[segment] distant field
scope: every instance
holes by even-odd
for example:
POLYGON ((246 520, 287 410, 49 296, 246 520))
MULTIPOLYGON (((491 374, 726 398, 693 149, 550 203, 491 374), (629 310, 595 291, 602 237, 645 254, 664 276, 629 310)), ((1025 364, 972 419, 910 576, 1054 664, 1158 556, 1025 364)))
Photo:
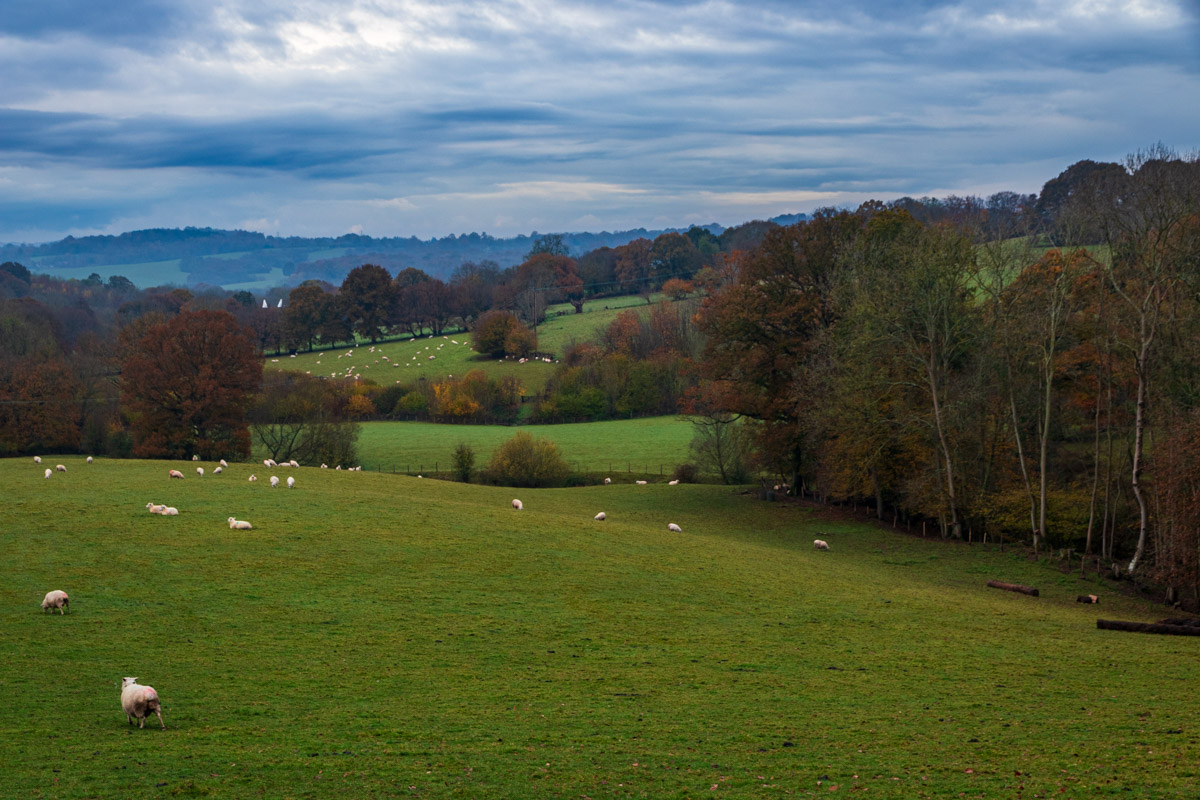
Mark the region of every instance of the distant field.
POLYGON ((520 430, 555 442, 575 471, 592 473, 611 472, 614 480, 624 480, 621 474, 671 474, 676 464, 690 460, 688 449, 692 436, 692 423, 677 417, 656 417, 628 420, 519 427, 466 425, 444 425, 416 422, 371 422, 363 425, 358 444, 359 460, 364 469, 404 472, 431 472, 436 468, 448 472, 452 452, 461 441, 475 449, 479 468, 487 462, 496 448, 520 430))
POLYGON ((63 280, 74 279, 84 280, 94 273, 99 275, 106 281, 114 275, 122 275, 140 288, 165 285, 187 286, 187 274, 179 270, 180 259, 174 259, 165 261, 134 264, 110 265, 69 268, 45 268, 33 263, 30 268, 36 272, 42 272, 63 280))
POLYGON ((4 663, 0 779, 5 798, 489 798, 959 798, 1194 799, 1200 778, 1196 691, 1200 673, 1196 638, 1097 631, 1097 617, 1151 621, 1167 612, 1119 594, 1094 576, 1067 575, 1015 553, 924 540, 788 503, 766 503, 719 486, 617 486, 519 491, 364 472, 298 469, 294 491, 245 480, 258 466, 234 463, 225 475, 197 478, 192 463, 57 459, 69 469, 47 481, 30 459, 0 460, 5 523, 0 529, 0 661, 4 663), (157 688, 167 729, 129 727, 118 700, 122 675, 157 688), (71 594, 71 614, 44 616, 38 604, 50 588, 71 594), (984 587, 989 578, 1039 586, 1038 599, 984 587), (178 507, 179 517, 152 516, 143 509, 150 499, 178 507), (229 515, 253 522, 253 531, 230 531, 229 515), (1086 592, 1101 595, 1098 607, 1074 602, 1086 592), (181 467, 190 477, 171 482, 170 467, 181 467), (812 549, 817 536, 830 542, 830 553, 812 549))

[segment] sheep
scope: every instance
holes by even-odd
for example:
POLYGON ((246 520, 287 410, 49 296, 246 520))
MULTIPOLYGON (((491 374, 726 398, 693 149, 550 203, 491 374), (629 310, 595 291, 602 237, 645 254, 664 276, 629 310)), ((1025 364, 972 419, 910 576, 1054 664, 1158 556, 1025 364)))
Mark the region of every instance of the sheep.
POLYGON ((146 509, 153 514, 161 514, 167 506, 164 505, 156 504, 152 502, 148 502, 146 505, 146 509))
POLYGON ((161 515, 166 516, 175 516, 179 515, 178 509, 174 507, 166 506, 160 513, 161 515))
POLYGON ((272 488, 278 487, 280 481, 277 476, 270 476, 270 484, 272 488))
POLYGON ((676 532, 682 532, 681 527, 674 523, 669 523, 667 527, 669 531, 676 532))
POLYGON ((214 475, 223 473, 223 468, 219 466, 214 469, 214 475))
POLYGON ((321 469, 328 469, 328 468, 327 464, 322 463, 320 466, 321 469))
POLYGON ((677 485, 679 484, 679 480, 675 479, 668 482, 668 485, 673 486, 677 485))
POLYGON ((830 550, 828 543, 823 540, 817 539, 813 542, 815 549, 819 550, 826 551, 830 550))
POLYGON ((33 459, 36 465, 37 464, 41 464, 42 460, 40 456, 34 456, 33 459))
POLYGON ((64 472, 64 474, 67 470, 68 469, 64 466, 66 465, 59 464, 55 466, 55 471, 60 472, 64 472))
POLYGON ((603 480, 605 485, 610 485, 612 481, 611 482, 611 478, 607 477, 603 480))
POLYGON ((601 512, 594 516, 594 520, 599 521, 603 521, 607 518, 605 512, 601 512))
POLYGON ((295 477, 289 476, 286 482, 288 488, 294 488, 295 482, 295 477))
POLYGON ((48 611, 52 613, 54 609, 58 609, 63 616, 69 608, 69 598, 66 592, 59 590, 54 590, 47 593, 41 604, 43 612, 48 611))
POLYGON ((48 468, 46 468, 44 472, 44 477, 47 479, 51 478, 52 474, 52 470, 48 468))
POLYGON ((254 482, 258 480, 256 476, 257 475, 251 474, 248 479, 248 482, 254 482))
POLYGON ((137 677, 125 677, 122 681, 121 704, 123 709, 127 716, 128 722, 131 726, 135 717, 139 720, 139 728, 144 728, 145 719, 152 712, 157 715, 163 730, 165 730, 165 724, 162 719, 160 699, 156 691, 153 687, 136 684, 137 677))
POLYGON ((173 469, 169 471, 169 478, 176 479, 183 479, 184 477, 183 473, 177 470, 173 469))
POLYGON ((227 521, 228 521, 230 529, 245 530, 252 530, 252 525, 248 521, 238 520, 233 517, 229 517, 227 521))
POLYGON ((297 461, 293 459, 288 462, 289 465, 294 468, 298 468, 300 466, 297 461))
POLYGON ((645 480, 639 480, 635 481, 636 485, 647 485, 647 481, 645 480))
POLYGON ((518 499, 512 499, 512 507, 516 510, 523 510, 523 503, 518 499))
POLYGON ((92 456, 88 456, 86 459, 86 463, 91 464, 94 460, 92 456))
POLYGON ((191 460, 196 463, 199 459, 198 455, 193 455, 191 460))
POLYGON ((228 464, 225 459, 221 459, 219 462, 220 467, 224 468, 228 468, 228 464))
POLYGON ((271 459, 266 459, 262 462, 264 466, 269 468, 276 467, 277 463, 271 459))
POLYGON ((202 467, 197 467, 196 470, 197 474, 201 477, 203 477, 205 473, 204 468, 202 467))

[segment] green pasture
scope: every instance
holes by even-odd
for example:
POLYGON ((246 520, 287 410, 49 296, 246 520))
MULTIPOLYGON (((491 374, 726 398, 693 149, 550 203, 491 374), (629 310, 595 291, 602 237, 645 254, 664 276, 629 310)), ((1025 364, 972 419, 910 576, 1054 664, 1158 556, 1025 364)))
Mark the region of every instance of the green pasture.
POLYGON ((476 453, 478 467, 485 465, 497 447, 509 439, 519 430, 529 431, 534 436, 554 441, 574 471, 588 473, 610 473, 614 481, 625 480, 621 475, 671 474, 676 464, 690 460, 688 447, 693 435, 691 423, 678 417, 655 417, 626 420, 534 426, 527 428, 493 425, 451 425, 417 422, 372 422, 363 424, 358 441, 359 462, 365 469, 402 472, 450 472, 451 454, 460 442, 468 444, 476 453))
POLYGON ((715 486, 624 485, 520 492, 375 473, 298 468, 296 489, 269 489, 261 466, 234 464, 224 475, 197 478, 190 463, 63 459, 68 471, 48 479, 26 458, 0 461, 5 518, 0 531, 0 656, 4 662, 0 786, 12 798, 566 798, 570 797, 1195 798, 1200 779, 1197 639, 1097 631, 1096 617, 1153 620, 1164 610, 1117 594, 1096 579, 1065 575, 1016 553, 928 541, 715 486), (118 683, 127 674, 158 689, 167 728, 130 729, 120 708, 118 683), (50 588, 71 594, 70 615, 43 615, 38 604, 50 588), (1039 599, 984 587, 992 578, 1038 585, 1039 599), (148 500, 177 506, 178 518, 148 515, 148 500), (224 520, 231 515, 253 522, 254 531, 231 531, 224 520), (1099 593, 1100 606, 1075 604, 1079 593, 1099 593), (817 535, 831 543, 830 553, 812 549, 817 535), (169 481, 171 466, 189 477, 169 481))
POLYGON ((183 287, 187 285, 187 274, 179 269, 180 259, 174 259, 157 262, 65 268, 56 267, 44 268, 37 265, 36 258, 30 268, 62 280, 77 279, 82 281, 94 273, 99 275, 106 281, 114 275, 120 275, 126 278, 139 288, 154 286, 173 285, 183 287))

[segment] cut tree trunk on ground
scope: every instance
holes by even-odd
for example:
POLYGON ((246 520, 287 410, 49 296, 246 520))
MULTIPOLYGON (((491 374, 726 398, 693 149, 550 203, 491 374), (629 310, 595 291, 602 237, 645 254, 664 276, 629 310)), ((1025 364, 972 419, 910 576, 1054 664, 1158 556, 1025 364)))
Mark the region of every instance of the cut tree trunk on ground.
POLYGON ((1016 592, 1036 597, 1039 597, 1039 590, 1034 587, 991 580, 986 583, 989 587, 1016 592))
POLYGON ((1158 623, 1144 623, 1127 621, 1097 619, 1097 629, 1170 635, 1200 636, 1200 627, 1158 623))

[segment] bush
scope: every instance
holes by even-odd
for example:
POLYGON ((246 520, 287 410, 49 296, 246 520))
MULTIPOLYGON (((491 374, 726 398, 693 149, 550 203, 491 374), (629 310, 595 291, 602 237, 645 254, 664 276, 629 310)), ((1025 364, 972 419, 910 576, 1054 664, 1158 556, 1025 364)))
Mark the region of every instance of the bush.
POLYGON ((469 445, 460 442, 457 446, 452 456, 452 467, 455 478, 460 482, 469 483, 473 474, 476 455, 473 450, 469 445))
POLYGON ((523 431, 516 434, 496 451, 487 467, 487 476, 489 481, 503 485, 521 487, 541 487, 558 485, 564 482, 570 472, 568 465, 563 460, 556 444, 546 439, 537 439, 523 431))
POLYGON ((528 357, 537 349, 537 336, 533 331, 522 326, 511 328, 505 339, 504 348, 505 354, 511 357, 523 358, 528 357))
POLYGON ((699 471, 698 466, 694 463, 684 463, 676 465, 672 478, 682 483, 696 483, 698 478, 699 471))
POLYGON ((523 327, 513 314, 502 311, 489 311, 479 318, 472 332, 473 349, 482 354, 495 358, 502 358, 506 353, 506 342, 510 332, 523 327))

